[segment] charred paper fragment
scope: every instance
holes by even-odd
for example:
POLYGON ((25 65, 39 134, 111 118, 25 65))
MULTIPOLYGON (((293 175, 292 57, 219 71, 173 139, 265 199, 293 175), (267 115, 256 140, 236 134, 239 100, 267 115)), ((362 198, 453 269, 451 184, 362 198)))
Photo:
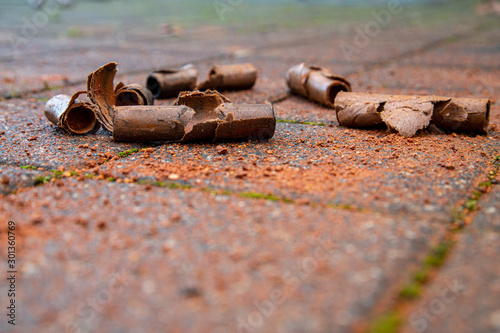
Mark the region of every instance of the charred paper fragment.
POLYGON ((417 131, 426 128, 430 125, 434 125, 438 128, 445 130, 486 134, 489 121, 490 101, 486 99, 474 99, 433 96, 418 96, 384 95, 361 93, 340 92, 335 100, 336 113, 339 124, 349 127, 358 127, 358 128, 375 126, 383 123, 407 137, 415 135, 417 131))
POLYGON ((240 90, 251 89, 255 84, 257 77, 257 69, 251 63, 243 63, 245 64, 222 65, 216 65, 212 66, 209 72, 207 80, 200 83, 197 87, 197 89, 202 91, 211 89, 212 90, 224 91, 229 90, 240 90))
POLYGON ((57 95, 48 100, 44 108, 44 114, 52 123, 70 132, 70 133, 83 134, 90 132, 95 132, 101 127, 96 117, 96 108, 93 104, 77 99, 80 94, 85 93, 84 90, 76 93, 72 96, 64 95, 57 95))
POLYGON ((181 91, 189 91, 195 88, 198 75, 198 71, 191 63, 178 69, 166 69, 155 71, 149 74, 146 80, 146 85, 156 99, 164 99, 178 96, 181 91))
POLYGON ((115 88, 115 94, 116 102, 115 102, 117 106, 136 105, 154 105, 154 100, 153 95, 150 90, 143 86, 138 84, 134 84, 126 85, 122 82, 119 82, 115 88))
POLYGON ((235 105, 217 91, 196 92, 181 92, 173 106, 116 106, 114 99, 110 97, 113 93, 113 79, 116 72, 116 63, 110 63, 100 68, 89 76, 88 87, 88 94, 97 106, 99 118, 110 123, 114 139, 124 141, 180 141, 184 142, 193 141, 238 140, 259 139, 270 139, 274 135, 276 123, 272 104, 252 105, 245 104, 235 105))
POLYGON ((348 80, 340 76, 334 75, 325 68, 313 65, 306 65, 304 62, 289 69, 286 75, 287 84, 292 93, 300 95, 312 100, 328 106, 333 107, 335 98, 340 91, 351 91, 351 85, 348 80))

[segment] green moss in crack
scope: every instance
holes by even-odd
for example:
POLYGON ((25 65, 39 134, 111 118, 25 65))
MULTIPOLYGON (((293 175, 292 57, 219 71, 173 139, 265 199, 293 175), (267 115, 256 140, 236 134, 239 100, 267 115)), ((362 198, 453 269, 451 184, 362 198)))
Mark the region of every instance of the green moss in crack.
POLYGON ((25 166, 20 166, 20 168, 29 170, 33 170, 38 169, 34 166, 28 165, 23 165, 25 166))
POLYGON ((59 178, 63 175, 64 172, 62 171, 55 170, 51 170, 51 173, 52 171, 54 177, 59 178))
POLYGON ((238 194, 240 197, 252 199, 261 199, 273 201, 278 202, 276 201, 281 201, 289 203, 290 203, 294 202, 291 200, 286 198, 282 198, 272 194, 267 194, 255 192, 242 192, 238 194))
POLYGON ((45 184, 49 183, 52 178, 51 176, 39 176, 34 179, 35 183, 34 181, 35 186, 43 184, 45 184))
POLYGON ((465 204, 465 208, 469 211, 474 211, 478 209, 478 204, 477 206, 478 200, 474 199, 469 199, 465 204))
POLYGON ((485 182, 481 182, 479 185, 479 187, 486 188, 490 188, 492 184, 491 180, 489 180, 485 182))
POLYGON ((429 270, 426 268, 422 268, 414 273, 413 278, 413 279, 416 283, 423 284, 427 283, 429 279, 429 270))
MULTIPOLYGON (((154 184, 159 187, 162 187, 172 189, 191 189, 192 187, 192 186, 188 184, 184 184, 175 182, 168 182, 156 181, 154 184)), ((146 181, 145 180, 144 184, 151 184, 150 182, 146 181)))
POLYGON ((326 126, 326 124, 317 122, 301 121, 292 120, 288 119, 277 119, 276 122, 281 123, 285 123, 298 124, 316 126, 326 126))
POLYGON ((401 289, 399 295, 401 297, 408 300, 412 300, 418 298, 421 294, 421 288, 420 284, 416 283, 410 283, 401 289))
POLYGON ((465 215, 466 215, 462 208, 453 208, 451 214, 452 212, 452 223, 457 224, 465 219, 465 215))
POLYGON ((394 333, 398 331, 398 329, 402 322, 402 318, 400 314, 396 311, 392 311, 381 316, 375 319, 370 327, 367 332, 370 333, 394 333))
POLYGON ((127 157, 128 156, 139 151, 137 148, 132 148, 134 149, 131 149, 124 151, 118 153, 118 156, 121 158, 127 157))
MULTIPOLYGON (((146 179, 140 179, 136 181, 137 184, 142 185, 153 185, 153 184, 150 180, 146 179)), ((159 184, 158 186, 160 186, 159 184)))
POLYGON ((171 189, 191 189, 192 187, 192 186, 188 184, 184 184, 173 182, 167 182, 162 186, 171 189))
POLYGON ((454 242, 450 240, 446 240, 448 241, 443 241, 440 243, 434 248, 432 250, 425 260, 425 265, 428 267, 438 268, 438 267, 442 266, 450 249, 453 246, 454 242))
POLYGON ((441 267, 444 263, 447 255, 452 246, 453 246, 454 242, 450 240, 446 240, 441 242, 431 250, 430 254, 426 257, 421 266, 421 268, 414 273, 410 282, 401 289, 399 293, 399 297, 408 300, 413 300, 419 297, 421 293, 422 286, 426 284, 429 280, 429 276, 432 270, 433 269, 441 267))

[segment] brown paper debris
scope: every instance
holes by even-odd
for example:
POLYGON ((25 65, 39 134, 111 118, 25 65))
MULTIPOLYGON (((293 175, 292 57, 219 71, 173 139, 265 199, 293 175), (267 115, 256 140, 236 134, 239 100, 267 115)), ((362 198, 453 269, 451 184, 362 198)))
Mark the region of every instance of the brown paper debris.
POLYGON ((384 123, 389 127, 408 137, 415 135, 417 131, 433 125, 440 129, 445 130, 486 134, 489 121, 490 101, 486 99, 479 99, 457 98, 434 96, 418 96, 384 95, 361 93, 340 92, 335 100, 335 105, 337 117, 339 124, 349 127, 370 127, 384 123))
POLYGON ((218 92, 209 90, 205 92, 185 92, 181 93, 173 106, 140 106, 120 107, 116 108, 113 136, 115 140, 126 141, 180 141, 184 142, 234 140, 269 139, 274 135, 276 122, 272 105, 268 104, 249 104, 235 105, 218 92))
POLYGON ((255 84, 257 77, 257 70, 253 64, 247 63, 242 64, 224 65, 216 65, 212 66, 209 72, 207 80, 198 84, 197 89, 202 91, 211 89, 220 91, 231 90, 240 90, 251 89, 255 84))
POLYGON ((95 132, 99 129, 100 125, 96 117, 96 108, 93 104, 77 99, 80 94, 85 93, 84 91, 78 91, 73 96, 63 95, 57 95, 48 100, 44 108, 44 114, 52 123, 72 133, 79 134, 84 134, 90 132, 95 132))
POLYGON ((312 100, 328 106, 333 107, 336 95, 341 91, 351 91, 351 85, 348 80, 340 76, 335 75, 331 73, 325 68, 313 65, 306 65, 304 62, 289 69, 286 75, 287 84, 292 93, 300 95, 312 100))
POLYGON ((146 85, 156 99, 164 99, 178 96, 181 91, 189 91, 195 89, 198 72, 191 63, 178 69, 164 69, 155 71, 149 74, 146 80, 146 85))
POLYGON ((168 106, 123 106, 121 107, 116 107, 116 111, 113 130, 113 139, 119 141, 180 141, 184 135, 184 127, 187 122, 183 116, 186 115, 193 110, 186 107, 168 106))
POLYGON ((89 75, 87 82, 87 93, 91 101, 98 106, 96 114, 100 123, 109 131, 113 131, 114 108, 116 101, 115 93, 113 87, 113 82, 117 69, 116 70, 117 63, 111 62, 101 67, 89 75))
POLYGON ((154 105, 154 100, 153 95, 150 90, 143 86, 138 84, 134 84, 126 85, 122 82, 119 82, 115 88, 115 97, 116 99, 115 103, 117 106, 138 105, 154 105))
POLYGON ((88 94, 98 108, 97 112, 98 118, 107 122, 115 140, 132 141, 157 141, 164 140, 185 142, 190 141, 240 140, 257 139, 269 139, 274 135, 276 122, 272 105, 268 104, 257 105, 249 104, 235 105, 218 92, 209 90, 205 92, 184 92, 180 94, 173 106, 116 106, 114 97, 113 82, 116 71, 116 63, 110 63, 100 68, 89 76, 88 85, 88 94))

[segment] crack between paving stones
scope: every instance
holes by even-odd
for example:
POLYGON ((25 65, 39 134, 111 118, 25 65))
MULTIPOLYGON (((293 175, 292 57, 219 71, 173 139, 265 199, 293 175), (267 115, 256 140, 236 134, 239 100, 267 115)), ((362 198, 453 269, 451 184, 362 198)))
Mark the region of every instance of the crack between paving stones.
MULTIPOLYGON (((120 178, 116 179, 112 177, 106 178, 99 178, 99 175, 89 170, 77 168, 63 171, 52 170, 38 171, 41 174, 31 178, 34 182, 34 184, 21 187, 5 195, 17 195, 17 190, 27 190, 35 187, 42 186, 60 180, 67 178, 79 178, 83 182, 90 179, 99 181, 123 183, 124 184, 135 184, 139 186, 152 186, 175 190, 189 190, 216 195, 229 196, 238 198, 279 202, 296 205, 306 205, 312 207, 322 207, 330 209, 349 211, 381 216, 386 215, 375 210, 360 207, 350 204, 312 203, 301 203, 300 200, 291 199, 280 195, 256 192, 240 191, 233 191, 226 189, 219 189, 208 187, 197 187, 187 183, 172 181, 143 181, 139 180, 135 181, 127 182, 120 178)), ((125 159, 138 153, 134 152, 119 159, 125 159)))
POLYGON ((362 324, 354 330, 357 332, 376 333, 374 332, 393 333, 399 332, 406 322, 411 314, 416 302, 420 299, 431 286, 451 256, 459 237, 467 228, 472 221, 472 219, 481 209, 474 205, 475 209, 470 209, 468 203, 472 201, 476 202, 490 193, 493 187, 499 184, 498 177, 500 173, 500 154, 492 160, 493 167, 486 176, 487 181, 479 184, 473 191, 471 195, 467 198, 465 203, 458 208, 460 214, 452 217, 452 222, 445 234, 436 246, 432 247, 419 265, 417 270, 411 271, 412 276, 407 279, 408 282, 399 290, 393 301, 393 305, 380 314, 375 314, 372 319, 362 324), (465 222, 469 219, 469 223, 465 222))

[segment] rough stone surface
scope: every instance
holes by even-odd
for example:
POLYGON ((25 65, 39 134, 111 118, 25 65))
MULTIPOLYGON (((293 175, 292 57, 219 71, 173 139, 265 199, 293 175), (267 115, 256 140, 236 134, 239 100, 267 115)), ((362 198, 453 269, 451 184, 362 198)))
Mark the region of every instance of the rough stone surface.
POLYGON ((500 221, 499 217, 500 205, 500 187, 496 184, 493 190, 485 199, 480 201, 481 209, 466 232, 460 238, 452 256, 437 278, 432 284, 421 301, 416 304, 402 332, 444 332, 451 331, 461 333, 486 332, 499 332, 500 326, 500 268, 495 264, 500 253, 498 245, 500 238, 500 221), (426 316, 425 309, 430 316, 426 316))
MULTIPOLYGON (((237 331, 240 324, 267 332, 290 331, 296 332, 333 330, 337 332, 348 332, 350 327, 367 313, 388 286, 401 278, 400 271, 420 258, 422 251, 435 242, 444 229, 442 225, 420 220, 402 219, 324 208, 214 195, 187 190, 182 191, 139 185, 69 179, 27 190, 5 200, 0 206, 0 217, 17 222, 17 237, 23 241, 22 250, 19 254, 22 270, 22 287, 40 291, 36 293, 21 293, 18 300, 22 307, 18 317, 23 319, 19 333, 36 329, 51 332, 61 331, 70 324, 84 331, 97 329, 114 332, 126 326, 128 331, 237 331), (282 293, 277 304, 270 304, 269 300, 282 293)), ((7 328, 3 320, 0 327, 7 328)))
POLYGON ((488 169, 488 164, 499 149, 499 140, 477 136, 424 134, 414 138, 408 139, 396 134, 388 134, 381 130, 353 130, 340 127, 315 126, 279 123, 275 137, 267 142, 227 143, 228 154, 220 157, 212 144, 174 144, 155 147, 152 152, 144 152, 100 166, 89 171, 105 177, 130 178, 152 181, 168 181, 171 174, 177 175, 180 182, 199 188, 269 194, 282 198, 303 202, 350 206, 354 208, 379 210, 394 213, 429 214, 441 220, 449 220, 451 211, 459 200, 471 192, 488 169))
MULTIPOLYGON (((475 2, 445 1, 426 6, 414 3, 396 8, 382 25, 380 13, 391 9, 382 3, 376 8, 297 2, 291 4, 244 1, 220 13, 211 1, 187 0, 181 2, 141 1, 74 1, 73 6, 55 8, 53 12, 30 9, 26 1, 5 0, 0 3, 0 237, 5 240, 8 220, 16 221, 18 268, 18 314, 16 326, 8 325, 5 316, 0 322, 1 332, 162 332, 350 332, 367 325, 376 315, 390 311, 399 290, 429 251, 446 235, 457 208, 464 204, 492 168, 491 160, 500 154, 500 138, 498 18, 475 15, 475 2), (111 134, 101 129, 96 135, 72 136, 50 124, 42 114, 44 104, 53 95, 85 89, 87 74, 109 61, 121 62, 116 80, 141 84, 150 71, 194 62, 202 81, 212 64, 253 63, 260 73, 254 89, 224 93, 235 103, 273 103, 278 122, 276 136, 268 141, 176 144, 160 142, 141 144, 113 142, 111 134), (287 92, 285 71, 300 62, 322 66, 349 79, 355 91, 395 94, 432 94, 493 99, 489 136, 422 131, 409 140, 383 128, 364 130, 339 127, 334 111, 287 92), (39 19, 36 33, 24 26, 39 19)), ((498 331, 499 321, 497 251, 499 191, 496 184, 481 200, 473 222, 461 233, 447 263, 424 289, 424 298, 408 307, 418 311, 430 305, 455 278, 463 278, 468 288, 446 307, 446 313, 429 322, 428 332, 498 331)), ((405 330, 415 330, 410 312, 404 319, 405 330)), ((8 304, 2 276, 0 304, 8 304)), ((157 101, 156 105, 171 105, 175 99, 157 101)), ((1 251, 0 257, 4 263, 8 252, 1 251)))

